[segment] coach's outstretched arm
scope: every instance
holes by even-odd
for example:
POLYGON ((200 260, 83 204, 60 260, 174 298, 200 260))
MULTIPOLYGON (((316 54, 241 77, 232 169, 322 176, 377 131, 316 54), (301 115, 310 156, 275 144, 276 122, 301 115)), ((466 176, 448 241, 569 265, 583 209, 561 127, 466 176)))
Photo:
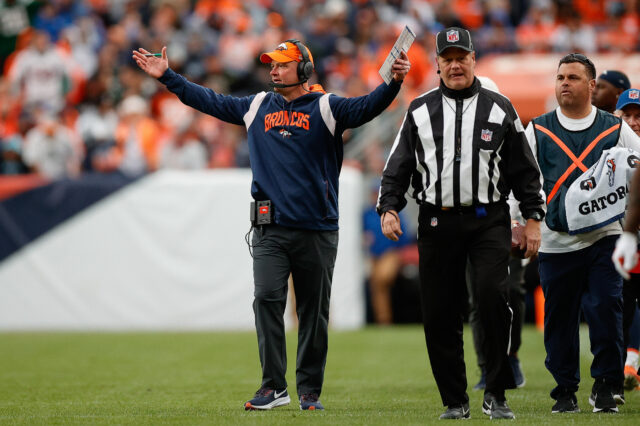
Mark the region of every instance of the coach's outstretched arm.
POLYGON ((133 51, 133 58, 139 67, 149 75, 155 78, 160 78, 167 69, 169 68, 167 55, 166 46, 162 48, 161 57, 149 56, 144 56, 152 53, 142 48, 133 51))

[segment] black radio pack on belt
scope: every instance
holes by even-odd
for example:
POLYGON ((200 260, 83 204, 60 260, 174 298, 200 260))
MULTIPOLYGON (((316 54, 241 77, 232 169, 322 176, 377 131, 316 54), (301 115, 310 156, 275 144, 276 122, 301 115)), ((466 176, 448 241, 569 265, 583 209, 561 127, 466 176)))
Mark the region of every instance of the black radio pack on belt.
POLYGON ((251 225, 256 226, 267 225, 272 223, 273 217, 272 205, 270 200, 265 200, 263 201, 252 201, 250 207, 250 215, 251 225))

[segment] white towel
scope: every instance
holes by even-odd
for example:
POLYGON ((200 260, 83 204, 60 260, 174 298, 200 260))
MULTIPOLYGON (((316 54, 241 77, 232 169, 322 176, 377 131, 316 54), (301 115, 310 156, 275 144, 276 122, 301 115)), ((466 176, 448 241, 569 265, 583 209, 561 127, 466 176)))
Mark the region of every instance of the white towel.
POLYGON ((626 209, 628 186, 635 167, 640 164, 640 154, 628 148, 614 147, 603 152, 599 160, 570 185, 564 200, 568 227, 568 233, 572 235, 591 231, 602 227, 623 217, 626 209))

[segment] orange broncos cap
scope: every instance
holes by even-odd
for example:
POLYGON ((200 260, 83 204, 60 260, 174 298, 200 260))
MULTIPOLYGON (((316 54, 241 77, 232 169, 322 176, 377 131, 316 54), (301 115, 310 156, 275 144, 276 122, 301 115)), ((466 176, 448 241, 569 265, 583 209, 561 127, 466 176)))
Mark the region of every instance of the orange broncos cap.
MULTIPOLYGON (((273 61, 285 63, 293 61, 302 62, 303 57, 299 49, 294 43, 288 42, 283 42, 276 47, 273 51, 261 54, 260 59, 261 63, 270 63, 273 61)), ((313 58, 310 51, 307 48, 307 52, 310 60, 313 64, 313 58)))

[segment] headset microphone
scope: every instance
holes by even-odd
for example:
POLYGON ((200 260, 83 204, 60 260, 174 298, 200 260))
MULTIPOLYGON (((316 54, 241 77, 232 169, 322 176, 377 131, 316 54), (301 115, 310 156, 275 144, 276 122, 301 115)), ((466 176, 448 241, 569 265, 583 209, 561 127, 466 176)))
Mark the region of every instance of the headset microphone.
POLYGON ((295 83, 290 84, 274 83, 272 82, 268 83, 270 87, 275 88, 283 88, 292 87, 304 84, 307 80, 302 80, 304 81, 299 81, 295 83))
POLYGON ((437 71, 437 74, 440 74, 441 72, 439 68, 437 71))

